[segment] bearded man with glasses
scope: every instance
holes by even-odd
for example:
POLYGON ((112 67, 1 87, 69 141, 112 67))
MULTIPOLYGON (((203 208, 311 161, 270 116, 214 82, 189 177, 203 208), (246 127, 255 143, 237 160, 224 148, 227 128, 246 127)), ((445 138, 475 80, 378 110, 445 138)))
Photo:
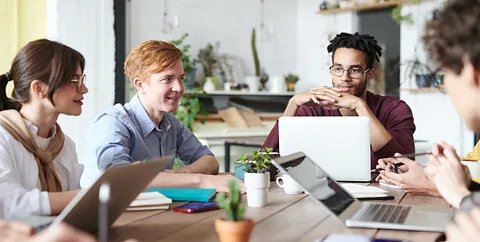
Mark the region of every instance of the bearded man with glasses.
MULTIPOLYGON (((364 116, 370 118, 371 166, 373 170, 377 164, 379 159, 392 156, 396 153, 413 153, 415 149, 413 135, 415 128, 412 112, 408 105, 403 101, 393 97, 377 95, 366 90, 368 84, 372 79, 375 71, 373 67, 375 60, 379 61, 382 50, 373 36, 357 34, 339 33, 330 43, 326 50, 332 54, 332 65, 329 70, 332 75, 332 87, 322 87, 312 88, 309 92, 299 93, 293 96, 289 102, 283 116, 364 116)), ((279 152, 279 145, 278 122, 272 130, 264 143, 263 147, 270 147, 279 152)))

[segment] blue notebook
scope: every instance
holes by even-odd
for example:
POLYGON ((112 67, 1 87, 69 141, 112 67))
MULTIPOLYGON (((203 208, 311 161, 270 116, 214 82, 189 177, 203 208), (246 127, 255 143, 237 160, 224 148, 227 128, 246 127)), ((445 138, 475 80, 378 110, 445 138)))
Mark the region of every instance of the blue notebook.
POLYGON ((212 188, 150 188, 144 192, 158 192, 171 199, 174 201, 198 202, 208 202, 215 194, 216 189, 212 188))

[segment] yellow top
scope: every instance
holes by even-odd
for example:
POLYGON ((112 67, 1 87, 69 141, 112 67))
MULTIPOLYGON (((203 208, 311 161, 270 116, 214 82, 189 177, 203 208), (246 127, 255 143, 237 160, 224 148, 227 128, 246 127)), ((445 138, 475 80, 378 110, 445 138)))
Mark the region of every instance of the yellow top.
POLYGON ((473 151, 468 153, 465 157, 461 157, 461 160, 480 160, 480 141, 479 141, 474 148, 473 151))

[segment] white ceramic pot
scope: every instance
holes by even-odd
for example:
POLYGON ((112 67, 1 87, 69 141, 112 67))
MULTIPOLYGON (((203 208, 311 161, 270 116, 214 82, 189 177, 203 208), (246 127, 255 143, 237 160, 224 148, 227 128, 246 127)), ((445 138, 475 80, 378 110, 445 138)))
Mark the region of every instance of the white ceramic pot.
POLYGON ((245 83, 248 85, 250 93, 251 92, 258 92, 260 87, 260 77, 258 76, 246 76, 244 79, 245 83))
POLYGON ((247 203, 249 207, 263 207, 267 205, 267 201, 268 189, 270 185, 270 176, 269 172, 263 173, 249 173, 245 172, 244 177, 244 184, 246 189, 247 197, 247 203))
POLYGON ((287 89, 285 80, 283 76, 270 76, 268 83, 269 89, 270 92, 277 93, 282 93, 286 92, 286 88, 287 89))

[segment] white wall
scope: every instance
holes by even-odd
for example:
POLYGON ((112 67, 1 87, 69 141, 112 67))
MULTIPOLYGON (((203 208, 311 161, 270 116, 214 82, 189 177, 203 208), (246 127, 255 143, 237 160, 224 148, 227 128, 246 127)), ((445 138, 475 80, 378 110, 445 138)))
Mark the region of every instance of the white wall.
MULTIPOLYGON (((418 92, 400 91, 400 97, 407 102, 412 109, 417 129, 414 136, 417 140, 428 140, 428 143, 421 146, 428 148, 434 142, 444 141, 454 145, 459 154, 463 155, 472 150, 474 145, 473 134, 466 126, 457 113, 450 99, 445 93, 437 92, 418 92)), ((401 30, 401 64, 415 57, 415 43, 417 43, 417 55, 422 62, 427 61, 427 56, 421 40, 421 33, 423 33, 426 20, 432 16, 432 11, 437 7, 441 6, 442 0, 424 2, 419 4, 407 5, 402 9, 403 14, 413 13, 415 25, 410 25, 402 23, 401 30)), ((408 79, 405 75, 405 66, 401 66, 401 88, 416 88, 415 80, 408 79)))
MULTIPOLYGON (((246 71, 245 75, 254 75, 254 68, 250 42, 251 31, 254 26, 257 30, 257 37, 259 33, 261 10, 260 0, 244 0, 240 1, 230 0, 169 0, 167 7, 170 22, 174 16, 179 16, 179 21, 181 33, 189 33, 186 43, 191 44, 193 53, 197 54, 199 49, 204 47, 210 42, 220 41, 220 52, 237 55, 244 61, 246 71)), ((297 38, 296 33, 297 25, 296 0, 279 1, 265 0, 265 19, 266 29, 271 24, 275 26, 276 42, 266 42, 256 41, 261 65, 265 67, 268 75, 281 75, 287 72, 294 72, 296 68, 297 38)), ((146 40, 155 39, 169 41, 175 37, 166 35, 161 32, 163 19, 164 1, 154 0, 131 0, 129 4, 129 41, 128 52, 133 48, 146 40)))
POLYGON ((113 0, 47 0, 47 37, 65 44, 77 50, 84 55, 86 62, 87 86, 89 91, 85 96, 83 111, 80 117, 64 116, 60 116, 59 122, 65 133, 75 141, 80 162, 81 161, 85 143, 85 135, 90 127, 95 116, 113 105, 114 99, 114 90, 115 44, 113 24, 114 23, 113 4, 113 0))
POLYGON ((331 85, 331 75, 328 68, 331 64, 331 55, 327 53, 327 47, 329 43, 328 38, 329 33, 337 34, 335 33, 346 32, 353 33, 358 30, 357 19, 357 15, 352 12, 347 12, 329 15, 322 15, 315 13, 319 8, 320 1, 316 0, 299 0, 297 3, 297 17, 298 21, 297 36, 297 51, 296 70, 300 77, 300 81, 298 82, 296 87, 297 91, 305 91, 312 87, 325 86, 331 85))

